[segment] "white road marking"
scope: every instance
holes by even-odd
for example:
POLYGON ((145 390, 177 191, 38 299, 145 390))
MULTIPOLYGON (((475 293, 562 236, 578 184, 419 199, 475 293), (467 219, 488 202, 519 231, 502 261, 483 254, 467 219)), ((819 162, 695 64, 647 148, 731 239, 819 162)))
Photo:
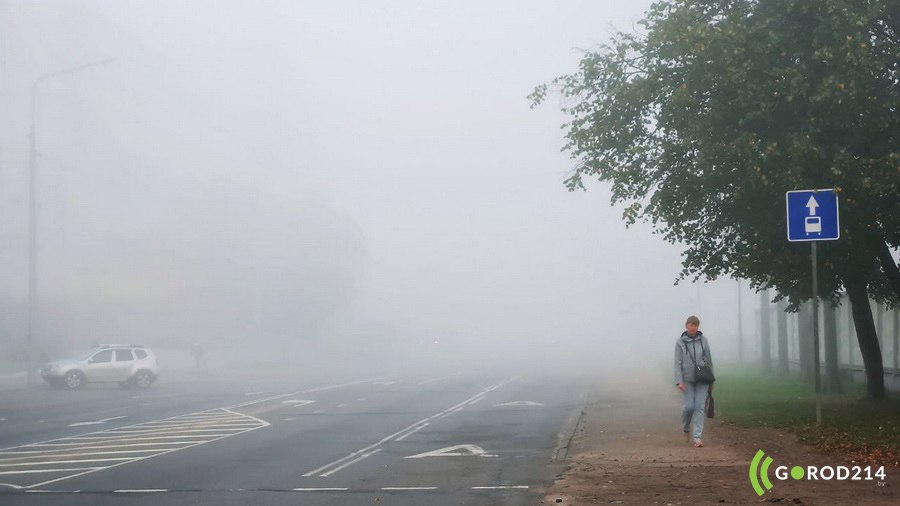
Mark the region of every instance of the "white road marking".
POLYGON ((257 391, 253 392, 248 392, 243 395, 248 396, 260 395, 266 393, 265 391, 257 391))
POLYGON ((483 396, 478 398, 477 398, 470 402, 469 405, 473 405, 476 404, 481 401, 484 400, 485 396, 483 396))
POLYGON ((31 455, 41 457, 51 455, 54 457, 76 457, 83 456, 104 455, 129 454, 143 452, 153 452, 158 450, 152 449, 143 449, 141 450, 106 451, 102 452, 79 453, 63 454, 51 453, 46 450, 40 451, 12 452, 3 452, 3 455, 11 454, 19 456, 19 458, 29 458, 31 455))
POLYGON ((449 416, 465 409, 465 405, 457 407, 456 408, 443 414, 438 418, 441 418, 447 417, 449 416))
POLYGON ((536 402, 530 401, 514 401, 498 404, 494 405, 498 407, 515 406, 544 406, 544 404, 536 402))
POLYGON ((348 488, 332 487, 324 487, 320 488, 294 488, 293 491, 308 491, 312 492, 323 491, 345 491, 349 490, 348 488))
POLYGON ((373 381, 372 384, 375 385, 381 385, 388 386, 393 385, 397 383, 396 381, 373 381))
POLYGON ((308 389, 301 392, 302 393, 310 393, 333 389, 365 383, 370 383, 376 381, 378 381, 382 378, 372 378, 370 379, 360 380, 341 384, 314 388, 308 389))
MULTIPOLYGON (((381 445, 401 436, 405 433, 424 423, 430 422, 431 420, 445 416, 462 408, 474 399, 493 391, 513 380, 509 379, 492 386, 465 400, 441 412, 418 421, 368 446, 354 452, 338 460, 320 467, 301 476, 306 477, 310 477, 340 464, 358 455, 376 448, 381 445)), ((326 474, 320 474, 320 476, 325 477, 333 473, 334 469, 326 474)), ((346 465, 342 465, 337 470, 347 467, 346 465)))
POLYGON ((313 400, 285 400, 280 402, 282 402, 282 404, 290 404, 294 406, 295 407, 299 407, 311 404, 317 402, 313 400))
POLYGON ((336 405, 336 408, 343 408, 348 406, 348 404, 344 403, 336 405))
POLYGON ((429 424, 430 423, 425 423, 423 424, 418 426, 399 437, 396 438, 395 441, 401 441, 403 440, 410 435, 428 426, 429 424))
POLYGON ((436 490, 439 488, 434 486, 426 487, 382 487, 381 490, 386 491, 395 491, 416 490, 436 490))
POLYGON ((452 456, 467 456, 490 457, 497 457, 497 455, 487 454, 484 449, 478 446, 469 444, 462 444, 422 453, 404 457, 405 458, 441 457, 452 456))
POLYGON ((107 442, 130 441, 164 440, 168 439, 191 438, 218 437, 233 435, 230 433, 224 433, 222 434, 211 434, 189 435, 185 434, 181 435, 165 436, 137 437, 115 437, 107 438, 94 436, 90 437, 73 437, 72 440, 81 441, 100 441, 107 442))
POLYGON ((352 460, 347 462, 342 465, 320 475, 323 477, 326 477, 339 471, 372 455, 381 451, 379 448, 368 453, 362 455, 352 460))
POLYGON ((181 394, 140 394, 131 396, 132 399, 154 399, 169 398, 176 397, 181 394))
POLYGON ((449 375, 431 379, 420 382, 418 385, 423 385, 441 380, 450 378, 457 375, 462 374, 462 371, 460 371, 449 375))
MULTIPOLYGON (((4 471, 0 472, 0 475, 9 475, 25 474, 46 473, 67 472, 76 471, 92 471, 101 469, 105 469, 102 467, 86 467, 84 468, 73 468, 51 469, 30 470, 8 471, 4 471)), ((18 487, 21 488, 29 488, 27 487, 18 487)))
POLYGON ((287 417, 289 418, 284 418, 283 421, 293 421, 297 419, 293 417, 287 417))
POLYGON ((151 493, 164 492, 168 492, 168 489, 121 489, 112 491, 115 493, 151 493))
POLYGON ((475 486, 471 488, 474 490, 483 490, 504 489, 528 489, 530 486, 475 486))
POLYGON ((29 489, 173 452, 226 438, 268 426, 268 422, 252 416, 239 413, 227 408, 221 408, 113 429, 95 432, 80 436, 73 436, 0 450, 0 474, 8 475, 13 474, 22 475, 22 479, 16 479, 17 485, 29 489), (61 477, 37 483, 27 477, 37 473, 65 473, 61 477), (74 467, 60 468, 61 464, 74 464, 89 463, 107 464, 94 467, 74 467))
MULTIPOLYGON (((133 460, 130 458, 117 457, 117 458, 86 459, 72 460, 53 460, 52 464, 58 464, 85 463, 90 462, 101 462, 116 461, 133 460)), ((25 462, 6 464, 0 464, 0 469, 11 467, 37 466, 46 464, 48 462, 40 461, 34 462, 25 462)))
MULTIPOLYGON (((207 441, 159 441, 161 442, 145 443, 133 443, 124 445, 98 446, 93 445, 88 447, 93 449, 110 448, 122 448, 136 446, 150 446, 173 445, 187 444, 191 445, 195 444, 209 442, 207 441)), ((79 442, 77 443, 73 443, 33 444, 28 447, 67 447, 65 448, 58 448, 67 450, 76 449, 71 447, 81 447, 86 448, 86 442, 79 442)), ((56 450, 45 450, 51 452, 56 450)))
MULTIPOLYGON (((58 438, 14 447, 0 448, 0 467, 21 464, 44 468, 7 471, 0 471, 0 475, 18 476, 23 477, 14 479, 17 483, 0 484, 18 489, 30 489, 139 461, 212 442, 269 426, 269 422, 233 410, 244 407, 294 396, 303 393, 334 389, 381 379, 374 378, 277 395, 256 399, 226 407, 198 412, 106 430, 97 431, 77 436, 58 438), (63 456, 73 455, 75 459, 92 454, 103 454, 102 449, 110 449, 109 455, 121 451, 123 455, 131 453, 133 457, 123 458, 110 465, 93 467, 61 468, 55 467, 63 456), (49 473, 64 473, 64 476, 36 483, 29 476, 49 473)), ((371 452, 355 461, 361 460, 377 452, 371 452)), ((105 461, 114 459, 97 459, 90 462, 105 461)), ((119 417, 103 420, 109 421, 119 417)))
POLYGON ((223 430, 229 430, 243 426, 250 427, 254 426, 250 424, 236 424, 228 425, 218 424, 210 428, 199 428, 193 429, 183 428, 177 428, 160 430, 144 431, 109 431, 113 434, 120 436, 126 436, 130 435, 137 436, 150 436, 158 434, 185 433, 219 432, 223 430))

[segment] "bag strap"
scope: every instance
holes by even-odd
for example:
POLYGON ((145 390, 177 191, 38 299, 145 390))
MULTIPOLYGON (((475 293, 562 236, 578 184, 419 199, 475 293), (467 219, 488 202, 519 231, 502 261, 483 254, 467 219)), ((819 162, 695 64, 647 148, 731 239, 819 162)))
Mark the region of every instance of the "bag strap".
MULTIPOLYGON (((694 365, 694 367, 699 367, 699 365, 696 360, 696 354, 694 353, 688 352, 688 353, 692 360, 694 365)), ((701 349, 701 357, 702 359, 705 354, 705 347, 703 346, 703 342, 702 335, 700 339, 701 349)), ((685 343, 685 350, 687 351, 688 347, 688 343, 686 341, 685 343)), ((692 350, 695 346, 691 346, 692 350)))

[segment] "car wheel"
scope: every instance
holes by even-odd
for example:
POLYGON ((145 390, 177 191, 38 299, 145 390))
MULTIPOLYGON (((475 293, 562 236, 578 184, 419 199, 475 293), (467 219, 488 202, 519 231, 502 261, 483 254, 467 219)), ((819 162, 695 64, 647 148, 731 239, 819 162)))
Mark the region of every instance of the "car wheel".
POLYGON ((135 386, 142 389, 148 388, 152 384, 154 379, 152 374, 147 371, 138 371, 134 376, 132 381, 135 386))
POLYGON ((84 385, 85 381, 84 375, 79 371, 71 371, 66 374, 63 379, 64 386, 70 390, 74 390, 80 388, 84 385))

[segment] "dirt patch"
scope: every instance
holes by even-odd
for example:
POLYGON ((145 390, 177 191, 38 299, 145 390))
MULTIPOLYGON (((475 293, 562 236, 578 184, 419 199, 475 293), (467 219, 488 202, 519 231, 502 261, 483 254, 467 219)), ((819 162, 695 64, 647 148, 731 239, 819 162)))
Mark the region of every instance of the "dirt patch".
POLYGON ((705 446, 697 449, 685 439, 679 425, 681 393, 658 378, 649 377, 639 382, 606 381, 590 399, 570 446, 567 470, 548 492, 541 504, 550 505, 617 504, 646 504, 681 505, 774 503, 816 505, 869 505, 898 503, 897 482, 900 477, 900 468, 885 468, 886 480, 850 481, 777 480, 775 476, 776 466, 855 466, 855 462, 822 453, 797 441, 795 436, 772 429, 745 429, 722 423, 717 419, 707 420, 703 438, 705 446), (760 448, 774 459, 768 473, 774 487, 761 497, 755 493, 749 482, 749 463, 760 448))

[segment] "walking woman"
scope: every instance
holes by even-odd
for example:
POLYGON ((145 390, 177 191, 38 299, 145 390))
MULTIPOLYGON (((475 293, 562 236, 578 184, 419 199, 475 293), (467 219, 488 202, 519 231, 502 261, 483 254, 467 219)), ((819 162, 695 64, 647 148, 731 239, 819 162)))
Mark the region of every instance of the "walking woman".
POLYGON ((675 345, 674 376, 675 384, 683 393, 682 427, 686 438, 692 438, 695 447, 703 447, 702 435, 705 418, 705 403, 707 396, 713 392, 714 377, 712 373, 712 362, 709 344, 705 336, 699 331, 700 319, 695 316, 689 316, 685 325, 686 330, 682 334, 675 345))

